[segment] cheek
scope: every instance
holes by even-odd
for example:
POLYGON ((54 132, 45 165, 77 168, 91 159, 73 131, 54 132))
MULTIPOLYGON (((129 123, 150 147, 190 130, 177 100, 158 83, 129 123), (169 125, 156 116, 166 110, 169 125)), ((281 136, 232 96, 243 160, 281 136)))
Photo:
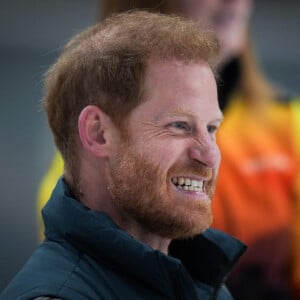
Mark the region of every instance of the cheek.
POLYGON ((166 172, 168 168, 169 168, 175 163, 182 159, 184 155, 185 150, 185 146, 183 142, 177 141, 178 140, 173 141, 166 139, 164 142, 154 147, 152 146, 147 149, 148 156, 154 163, 159 165, 160 168, 165 169, 166 172))
POLYGON ((184 152, 186 146, 183 140, 177 137, 169 135, 161 135, 163 136, 149 138, 147 139, 142 139, 138 142, 133 143, 132 147, 134 147, 135 151, 141 155, 146 155, 151 161, 156 162, 160 162, 161 165, 166 163, 168 161, 175 160, 179 158, 184 152))

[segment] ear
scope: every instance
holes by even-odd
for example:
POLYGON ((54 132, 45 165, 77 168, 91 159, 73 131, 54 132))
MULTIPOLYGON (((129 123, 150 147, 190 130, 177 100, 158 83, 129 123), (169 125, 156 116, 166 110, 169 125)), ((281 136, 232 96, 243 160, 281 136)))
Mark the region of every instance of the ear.
POLYGON ((79 116, 78 123, 78 127, 80 140, 83 147, 85 149, 91 153, 95 156, 100 157, 107 157, 109 154, 109 145, 108 141, 106 137, 112 125, 110 118, 98 107, 94 105, 87 105, 81 112, 79 116))

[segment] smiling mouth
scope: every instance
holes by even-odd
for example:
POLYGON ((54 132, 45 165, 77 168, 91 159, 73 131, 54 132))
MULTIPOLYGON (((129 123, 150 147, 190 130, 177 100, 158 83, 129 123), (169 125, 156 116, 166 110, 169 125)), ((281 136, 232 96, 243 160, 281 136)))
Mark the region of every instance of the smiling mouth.
POLYGON ((181 189, 187 191, 204 192, 203 187, 204 189, 203 184, 204 182, 201 180, 197 180, 186 177, 174 177, 171 179, 173 184, 179 189, 181 189))

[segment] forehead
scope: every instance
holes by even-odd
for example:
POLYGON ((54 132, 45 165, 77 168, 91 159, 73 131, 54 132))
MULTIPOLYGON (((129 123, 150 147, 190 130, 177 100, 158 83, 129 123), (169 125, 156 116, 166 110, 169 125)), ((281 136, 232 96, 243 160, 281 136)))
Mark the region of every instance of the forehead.
POLYGON ((162 60, 149 60, 148 67, 145 76, 143 87, 143 95, 145 100, 138 108, 140 114, 147 116, 154 113, 156 118, 166 114, 186 114, 197 117, 205 115, 209 118, 214 117, 222 117, 218 105, 216 82, 212 71, 208 64, 202 61, 187 63, 181 61, 173 60, 164 61, 162 60))

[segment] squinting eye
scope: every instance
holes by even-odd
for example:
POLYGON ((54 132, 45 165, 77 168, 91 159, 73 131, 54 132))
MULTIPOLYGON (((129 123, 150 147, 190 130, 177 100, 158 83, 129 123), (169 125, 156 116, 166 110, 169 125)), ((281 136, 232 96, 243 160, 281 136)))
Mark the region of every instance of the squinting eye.
POLYGON ((213 125, 208 125, 207 127, 207 131, 210 133, 215 133, 217 131, 218 127, 213 125))
POLYGON ((181 121, 176 121, 178 122, 173 122, 169 125, 172 127, 176 129, 189 131, 190 129, 189 125, 185 122, 181 121))

